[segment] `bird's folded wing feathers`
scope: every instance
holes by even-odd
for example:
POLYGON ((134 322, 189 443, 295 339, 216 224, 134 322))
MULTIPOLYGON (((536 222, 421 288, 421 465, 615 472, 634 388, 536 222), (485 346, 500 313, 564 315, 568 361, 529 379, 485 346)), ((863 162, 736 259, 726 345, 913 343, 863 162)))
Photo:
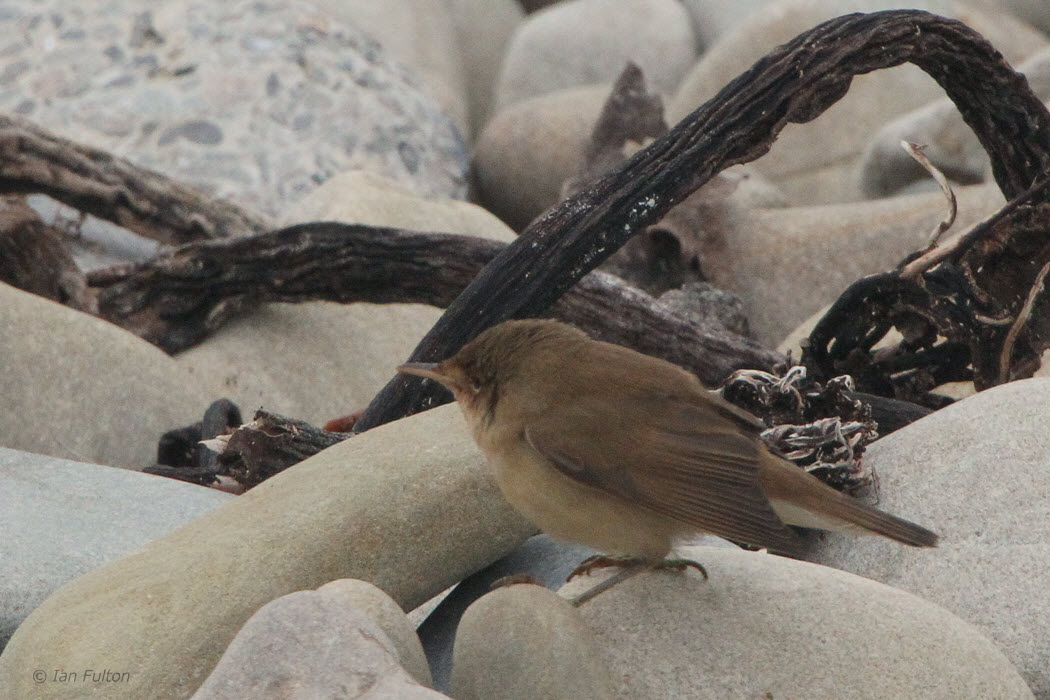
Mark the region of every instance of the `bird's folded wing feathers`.
POLYGON ((784 551, 798 550, 798 538, 777 516, 758 483, 759 459, 756 438, 746 434, 737 421, 725 417, 719 405, 687 398, 663 399, 628 415, 592 404, 583 397, 553 431, 527 427, 524 434, 530 444, 564 474, 586 485, 600 489, 706 532, 744 543, 784 551), (602 435, 599 445, 593 436, 602 435))

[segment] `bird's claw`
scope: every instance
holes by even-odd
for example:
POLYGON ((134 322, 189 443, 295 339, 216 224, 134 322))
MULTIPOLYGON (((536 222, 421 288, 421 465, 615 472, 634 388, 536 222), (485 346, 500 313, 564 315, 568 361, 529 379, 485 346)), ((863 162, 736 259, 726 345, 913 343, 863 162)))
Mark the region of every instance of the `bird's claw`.
POLYGON ((604 555, 594 555, 581 562, 568 577, 566 581, 572 581, 575 577, 589 574, 596 569, 614 567, 621 567, 625 568, 640 563, 641 560, 633 558, 615 557, 604 555))
POLYGON ((708 574, 704 566, 697 562, 692 560, 682 559, 666 559, 654 568, 658 570, 669 570, 677 572, 681 572, 688 568, 694 568, 702 575, 705 581, 709 578, 708 574))

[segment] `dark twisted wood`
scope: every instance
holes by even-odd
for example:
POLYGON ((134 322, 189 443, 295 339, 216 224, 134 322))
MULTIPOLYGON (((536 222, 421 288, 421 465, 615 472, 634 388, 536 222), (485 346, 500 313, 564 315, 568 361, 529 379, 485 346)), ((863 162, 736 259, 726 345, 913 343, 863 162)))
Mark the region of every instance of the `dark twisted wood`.
MULTIPOLYGON (((414 350, 412 361, 435 361, 447 357, 482 330, 508 318, 542 314, 570 287, 624 244, 634 233, 660 219, 666 211, 728 166, 753 160, 767 151, 787 123, 811 121, 845 94, 854 75, 911 62, 930 74, 953 100, 991 158, 995 178, 1008 199, 1028 188, 1050 163, 1050 116, 1026 83, 984 38, 960 22, 912 9, 849 15, 825 22, 771 52, 668 132, 591 186, 552 208, 486 266, 414 350)), ((398 375, 378 394, 355 428, 360 431, 430 407, 448 399, 418 378, 398 375)))
POLYGON ((0 193, 43 193, 80 211, 115 223, 140 235, 173 245, 199 240, 260 233, 272 227, 265 217, 241 208, 228 201, 208 196, 197 189, 176 183, 160 174, 103 151, 85 146, 54 135, 24 120, 0 115, 0 193))

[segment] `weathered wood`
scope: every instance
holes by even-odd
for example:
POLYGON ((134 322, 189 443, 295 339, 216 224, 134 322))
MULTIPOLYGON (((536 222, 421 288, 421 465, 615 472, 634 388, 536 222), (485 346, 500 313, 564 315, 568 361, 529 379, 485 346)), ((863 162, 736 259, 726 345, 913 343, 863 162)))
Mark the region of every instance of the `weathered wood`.
MULTIPOLYGON (((751 161, 765 153, 787 123, 811 121, 846 93, 853 76, 910 62, 927 72, 944 88, 991 158, 994 177, 1008 198, 1028 188, 1050 164, 1050 115, 1020 74, 1016 73, 987 41, 963 23, 920 11, 896 10, 878 13, 849 15, 830 20, 772 51, 663 136, 633 156, 618 169, 547 212, 496 257, 460 295, 413 352, 412 361, 437 361, 450 355, 484 329, 508 318, 541 315, 569 288, 623 245, 634 233, 659 220, 668 210, 728 166, 751 161)), ((377 395, 355 428, 360 431, 430 407, 441 401, 431 382, 399 374, 377 395)))
POLYGON ((252 421, 237 428, 230 436, 228 443, 217 459, 223 468, 222 473, 231 477, 248 489, 291 466, 349 437, 349 434, 329 432, 302 421, 259 410, 255 413, 252 421))
MULTIPOLYGON (((446 306, 456 298, 486 264, 505 247, 502 243, 473 237, 415 232, 353 224, 309 223, 247 238, 188 244, 143 263, 119 266, 91 273, 87 281, 98 293, 99 315, 174 354, 209 334, 231 311, 230 302, 300 302, 314 300, 381 303, 407 302, 446 306)), ((738 368, 769 368, 782 358, 749 339, 713 326, 694 325, 651 297, 607 274, 594 271, 553 306, 550 315, 578 326, 593 336, 670 360, 697 373, 707 383, 716 384, 738 368)))
POLYGON ((192 241, 260 233, 273 227, 266 217, 241 208, 228 201, 210 197, 191 187, 179 184, 155 172, 101 150, 91 148, 54 135, 27 121, 0 115, 0 194, 43 193, 80 211, 112 222, 145 237, 175 245, 192 241))
POLYGON ((1042 354, 1050 347, 1050 304, 1043 286, 1050 266, 1050 177, 1041 181, 962 236, 948 244, 905 259, 897 269, 859 279, 844 291, 814 328, 804 346, 802 361, 817 380, 846 372, 854 377, 859 389, 895 397, 937 408, 950 400, 931 392, 943 383, 972 381, 978 390, 1030 376, 1039 368, 1042 354), (889 330, 896 327, 904 339, 894 344, 881 343, 889 330))

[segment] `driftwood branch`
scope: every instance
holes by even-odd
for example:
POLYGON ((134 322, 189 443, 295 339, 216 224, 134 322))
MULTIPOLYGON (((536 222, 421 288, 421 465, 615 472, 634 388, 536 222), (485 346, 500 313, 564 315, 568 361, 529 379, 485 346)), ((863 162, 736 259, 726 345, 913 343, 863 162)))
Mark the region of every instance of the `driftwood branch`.
MULTIPOLYGON (((542 314, 569 288, 623 245, 634 233, 659 220, 669 209, 728 166, 751 161, 765 153, 787 123, 811 121, 846 93, 853 76, 911 61, 929 74, 944 88, 989 154, 996 182, 1009 198, 1027 189, 1050 164, 1050 116, 1021 75, 1015 72, 986 40, 962 23, 920 11, 900 10, 845 16, 828 21, 774 50, 668 132, 628 160, 622 167, 551 209, 494 259, 462 293, 412 353, 414 362, 443 360, 484 329, 508 318, 542 314)), ((393 379, 374 400, 356 426, 361 431, 429 407, 442 400, 432 383, 401 374, 393 379)))
MULTIPOLYGON (((221 323, 232 302, 301 302, 315 300, 381 303, 412 302, 444 307, 451 303, 489 261, 505 248, 504 244, 479 238, 337 223, 310 223, 248 238, 189 244, 139 264, 118 266, 89 274, 88 283, 98 295, 99 315, 172 353, 194 344, 221 323)), ((572 323, 594 336, 670 360, 693 371, 710 384, 716 384, 738 368, 768 369, 783 358, 746 338, 720 328, 693 325, 646 294, 605 273, 595 272, 587 276, 551 309, 551 315, 572 323)))
POLYGON ((804 349, 803 361, 818 380, 846 372, 854 377, 860 389, 935 407, 945 400, 931 391, 945 382, 973 381, 978 390, 1032 375, 1039 367, 1042 353, 1050 348, 1050 306, 1042 290, 1050 260, 1050 178, 1045 178, 956 240, 905 259, 897 269, 857 280, 838 299, 812 331, 804 349), (903 334, 901 342, 885 345, 881 342, 893 327, 903 334))
POLYGON ((241 208, 227 201, 209 197, 195 189, 172 181, 160 174, 103 151, 84 146, 51 134, 26 121, 0 115, 0 194, 42 193, 85 213, 110 221, 140 235, 173 245, 199 240, 248 235, 268 230, 272 226, 265 217, 241 208))

